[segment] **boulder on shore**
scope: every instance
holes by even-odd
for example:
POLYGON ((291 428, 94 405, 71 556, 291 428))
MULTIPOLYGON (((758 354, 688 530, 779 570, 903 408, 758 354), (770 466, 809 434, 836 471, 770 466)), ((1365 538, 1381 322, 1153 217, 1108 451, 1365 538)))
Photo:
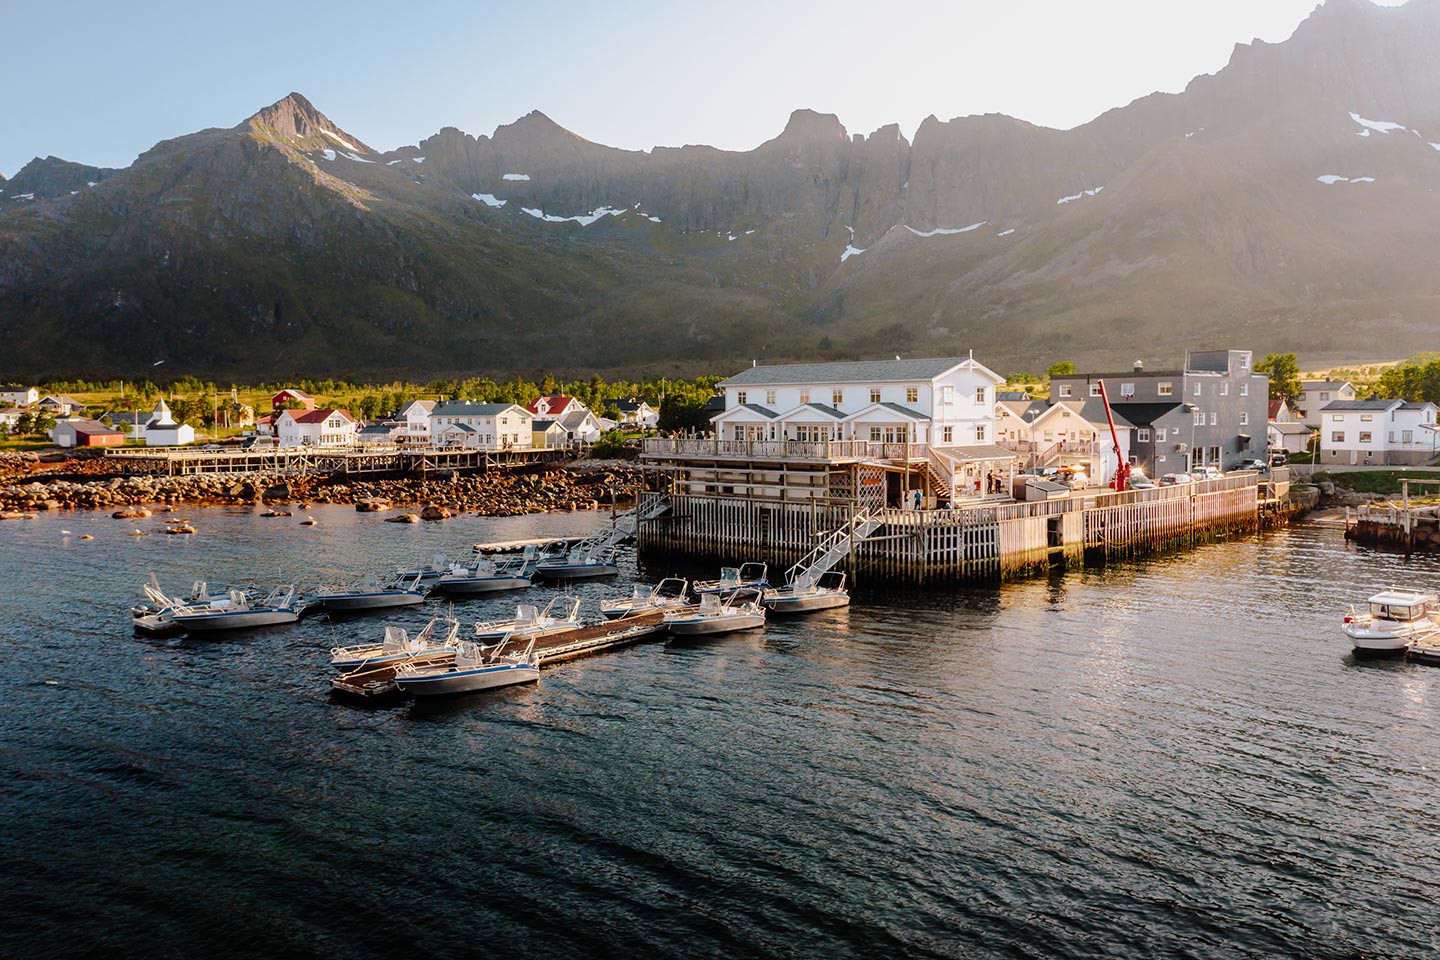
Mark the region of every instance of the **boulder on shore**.
POLYGON ((412 513, 403 513, 398 515, 386 518, 384 522, 397 523, 416 523, 420 522, 420 517, 412 513))

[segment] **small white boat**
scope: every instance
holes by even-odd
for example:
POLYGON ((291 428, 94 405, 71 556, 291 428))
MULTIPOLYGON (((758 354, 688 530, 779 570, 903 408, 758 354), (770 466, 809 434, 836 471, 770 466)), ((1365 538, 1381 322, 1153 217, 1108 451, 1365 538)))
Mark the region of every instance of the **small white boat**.
MULTIPOLYGON (((172 597, 163 593, 152 573, 150 580, 142 586, 142 591, 149 602, 132 607, 131 611, 134 625, 137 629, 157 633, 179 629, 173 618, 176 611, 188 607, 210 607, 216 609, 228 609, 231 602, 231 590, 211 590, 205 581, 195 581, 189 594, 184 597, 172 597)), ((240 591, 249 601, 257 598, 255 591, 240 591)))
POLYGON ((422 579, 418 574, 406 580, 398 579, 382 584, 375 580, 351 586, 323 586, 314 600, 324 610, 335 612, 364 611, 416 605, 424 602, 426 591, 422 584, 422 579))
POLYGON ((687 581, 680 578, 668 578, 653 586, 635 585, 630 596, 612 598, 600 601, 600 609, 605 618, 612 619, 643 611, 662 609, 666 610, 686 606, 687 581))
POLYGON ((252 602, 240 590, 231 591, 229 606, 188 606, 177 609, 173 616, 174 623, 188 631, 212 631, 249 628, 292 623, 298 620, 300 615, 294 585, 274 589, 263 599, 252 602))
POLYGON ((593 578, 617 575, 619 571, 613 546, 578 546, 568 551, 564 556, 541 559, 535 569, 536 576, 543 579, 560 581, 593 578))
POLYGON ((532 583, 531 576, 534 560, 533 549, 528 549, 524 557, 497 562, 489 558, 478 558, 471 564, 452 564, 449 572, 434 581, 433 589, 453 594, 469 594, 488 593, 529 588, 532 583))
POLYGON ((665 619, 666 624, 672 635, 684 637, 693 636, 711 636, 764 627, 766 614, 764 608, 755 599, 740 601, 737 593, 723 599, 719 594, 707 593, 702 596, 699 604, 667 613, 665 619))
POLYGON ((472 642, 462 640, 452 660, 426 663, 404 663, 396 668, 394 682, 402 692, 420 696, 466 693, 537 681, 539 677, 539 658, 535 651, 535 641, 533 637, 522 653, 502 653, 507 644, 503 641, 490 647, 483 647, 472 642))
POLYGON ((1410 589, 1390 589, 1369 597, 1366 612, 1359 612, 1352 606, 1342 625, 1342 630, 1351 641, 1357 654, 1375 656, 1403 654, 1412 643, 1440 634, 1440 600, 1436 594, 1410 589))
POLYGON ((845 574, 832 572, 821 576, 817 582, 810 582, 808 578, 801 578, 783 587, 765 589, 761 595, 761 602, 770 611, 776 613, 803 613, 848 606, 851 599, 845 587, 845 574))
POLYGON ((367 669, 410 659, 422 654, 455 652, 461 625, 457 618, 436 616, 415 637, 408 637, 406 629, 394 626, 385 626, 383 641, 378 645, 373 643, 347 646, 338 646, 331 649, 330 665, 340 670, 367 669), (445 629, 442 635, 438 629, 442 624, 445 629))
POLYGON ((400 568, 396 571, 395 579, 408 582, 418 576, 422 582, 431 582, 440 578, 450 571, 452 564, 446 557, 440 554, 434 554, 428 564, 400 568))
POLYGON ((738 590, 761 590, 770 586, 767 579, 768 573, 768 565, 764 563, 746 563, 739 567, 722 567, 721 577, 717 580, 695 582, 692 587, 694 593, 701 596, 709 594, 729 595, 738 590))
POLYGON ((478 640, 498 640, 507 636, 524 637, 541 637, 578 628, 580 624, 578 618, 580 598, 568 596, 557 596, 541 611, 531 604, 522 604, 516 607, 516 616, 511 620, 480 622, 476 624, 473 637, 478 640))

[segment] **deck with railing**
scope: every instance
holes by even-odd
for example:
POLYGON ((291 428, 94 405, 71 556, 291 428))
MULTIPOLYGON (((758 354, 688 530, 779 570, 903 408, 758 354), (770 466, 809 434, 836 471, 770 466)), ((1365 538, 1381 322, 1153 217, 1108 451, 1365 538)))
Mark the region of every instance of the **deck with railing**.
POLYGON ((927 459, 929 444, 846 440, 801 441, 791 440, 724 440, 717 438, 647 438, 642 441, 641 459, 698 459, 840 463, 869 460, 918 461, 927 459))

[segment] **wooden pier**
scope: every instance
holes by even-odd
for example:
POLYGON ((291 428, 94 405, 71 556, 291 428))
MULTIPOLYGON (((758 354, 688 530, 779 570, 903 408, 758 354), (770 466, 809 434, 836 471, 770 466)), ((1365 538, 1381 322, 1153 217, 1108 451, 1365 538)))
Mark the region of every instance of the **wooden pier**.
POLYGON ((241 450, 237 448, 210 451, 191 447, 163 449, 125 448, 106 450, 107 458, 133 473, 173 475, 261 473, 291 475, 319 474, 345 476, 407 475, 423 477, 436 472, 495 472, 534 464, 564 462, 574 454, 565 449, 534 449, 484 450, 455 447, 356 447, 337 449, 298 447, 241 450))
MULTIPOLYGON (((968 504, 945 510, 869 509, 867 514, 882 520, 876 532, 859 543, 844 565, 853 583, 870 577, 907 583, 994 581, 1040 572, 1059 562, 1102 562, 1110 558, 1138 556, 1258 530, 1266 508, 1288 496, 1288 472, 1268 478, 1249 472, 1190 484, 1118 493, 1096 489, 1049 501, 968 504)), ((637 537, 641 553, 652 555, 676 554, 728 564, 761 559, 780 569, 805 556, 822 536, 849 523, 863 506, 852 499, 817 497, 805 502, 728 493, 682 493, 660 489, 641 493, 640 510, 664 500, 670 512, 641 522, 637 537)))

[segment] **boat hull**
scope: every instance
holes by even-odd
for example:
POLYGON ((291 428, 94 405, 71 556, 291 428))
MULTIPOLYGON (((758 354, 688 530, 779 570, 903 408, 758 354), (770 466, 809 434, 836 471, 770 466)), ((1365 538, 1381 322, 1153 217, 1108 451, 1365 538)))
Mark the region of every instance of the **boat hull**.
POLYGON ((478 628, 472 637, 477 640, 498 640, 509 636, 513 639, 520 639, 541 638, 578 629, 580 624, 574 621, 564 621, 542 627, 526 628, 499 627, 482 630, 478 628))
POLYGON ((767 596, 762 600, 765 607, 776 614, 803 613, 848 606, 851 601, 847 592, 824 592, 823 593, 791 595, 783 594, 767 596))
POLYGON ((1357 655, 1374 657, 1393 656, 1401 656, 1416 640, 1436 636, 1436 631, 1411 631, 1399 632, 1374 630, 1361 623, 1345 623, 1341 629, 1351 641, 1357 655))
POLYGON ((324 610, 337 612, 388 609, 416 605, 424 602, 425 596, 421 592, 404 591, 402 592, 383 592, 347 595, 322 595, 317 598, 317 602, 324 610))
POLYGON ((693 636, 713 636, 746 630, 764 628, 765 618, 760 614, 736 614, 727 616, 702 618, 685 618, 668 621, 667 626, 673 635, 684 637, 693 636))
POLYGON ((377 668, 414 659, 419 655, 434 656, 453 655, 454 647, 450 648, 433 648, 420 653, 410 652, 400 652, 388 654, 376 653, 372 656, 354 655, 330 661, 330 667, 343 671, 365 668, 377 668))
POLYGON ((496 577, 441 579, 435 582, 434 589, 451 594, 480 594, 525 589, 531 586, 532 582, 528 577, 512 576, 496 576, 496 577))
POLYGON ((172 617, 151 614, 134 617, 133 622, 135 629, 151 633, 163 633, 178 630, 179 626, 172 617))
POLYGON ((618 565, 606 563, 584 563, 582 564, 571 564, 541 565, 536 569, 536 576, 548 580, 570 580, 596 578, 618 575, 618 565))
POLYGON ((190 616, 176 616, 173 622, 189 632, 208 632, 259 627, 295 623, 300 617, 296 610, 282 609, 227 612, 190 616))
POLYGON ((450 695, 474 692, 538 681, 540 668, 530 665, 518 666, 498 666, 420 676, 397 676, 395 682, 400 691, 417 696, 450 695))

